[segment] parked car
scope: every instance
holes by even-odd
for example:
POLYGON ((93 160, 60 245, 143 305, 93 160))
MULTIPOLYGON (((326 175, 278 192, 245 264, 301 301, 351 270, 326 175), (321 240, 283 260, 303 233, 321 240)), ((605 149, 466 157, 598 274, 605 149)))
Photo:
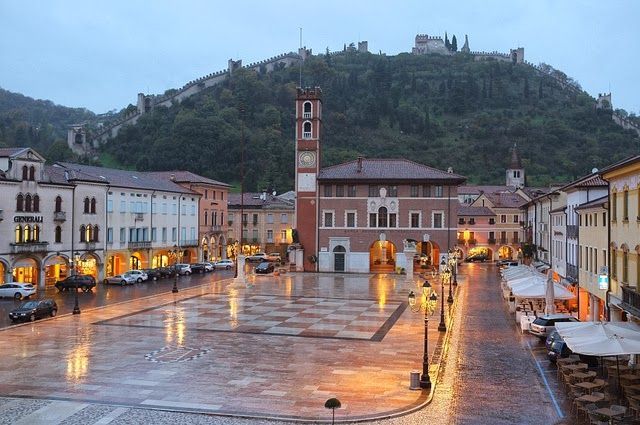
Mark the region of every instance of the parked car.
POLYGON ((103 280, 103 284, 116 284, 122 286, 129 284, 133 284, 137 282, 137 278, 134 274, 129 274, 123 273, 125 274, 121 274, 108 277, 103 280))
MULTIPOLYGON (((554 364, 558 359, 567 357, 573 354, 572 352, 557 331, 552 331, 547 338, 547 358, 554 364)), ((587 363, 589 367, 598 367, 598 357, 579 354, 581 362, 587 363)))
POLYGON ((264 252, 259 252, 252 255, 248 256, 244 259, 248 262, 261 262, 268 261, 267 256, 264 252))
POLYGON ((266 257, 267 261, 279 263, 282 261, 280 253, 276 252, 272 252, 274 253, 268 253, 266 257))
POLYGON ((96 284, 95 277, 88 275, 73 275, 67 277, 64 279, 55 283, 55 287, 60 291, 79 288, 86 292, 90 291, 96 284))
POLYGON ((21 320, 26 320, 35 321, 36 319, 48 316, 54 317, 57 313, 57 304, 51 299, 46 299, 40 300, 27 301, 20 306, 9 313, 10 320, 13 322, 21 320))
POLYGON ((135 281, 138 283, 148 280, 148 276, 144 271, 140 270, 130 270, 124 273, 125 274, 130 275, 135 277, 136 279, 135 281))
POLYGON ((152 280, 155 281, 163 277, 161 270, 159 268, 155 268, 153 269, 143 269, 143 271, 147 274, 148 278, 148 280, 152 280))
POLYGON ((519 264, 520 263, 516 260, 504 259, 497 261, 497 264, 500 268, 504 268, 518 266, 519 264))
POLYGON ((236 266, 234 264, 233 260, 225 259, 224 260, 220 260, 214 263, 214 267, 216 270, 220 269, 224 269, 228 270, 236 266))
POLYGON ((194 263, 190 265, 190 266, 192 273, 205 273, 206 271, 206 267, 204 263, 194 263))
POLYGON ((484 262, 488 260, 488 256, 485 254, 474 254, 467 256, 464 261, 467 262, 484 262))
POLYGON ((548 334, 554 330, 555 330, 555 324, 561 322, 578 322, 579 320, 573 316, 569 316, 565 314, 553 314, 555 315, 550 315, 538 317, 531 324, 529 332, 534 335, 539 337, 542 339, 546 339, 548 334))
POLYGON ((204 262, 201 264, 204 264, 206 273, 207 272, 211 272, 215 270, 213 263, 209 262, 204 262))
POLYGON ((157 269, 160 273, 162 278, 171 277, 175 276, 176 271, 175 270, 173 267, 161 267, 157 269))
POLYGON ((36 293, 36 288, 32 284, 28 283, 23 283, 7 282, 7 283, 0 285, 0 297, 11 297, 17 300, 19 300, 23 298, 27 298, 36 293))
POLYGON ((180 275, 190 275, 192 274, 192 270, 190 264, 179 263, 174 266, 175 271, 180 275))
POLYGON ((273 263, 274 262, 268 262, 264 261, 257 266, 255 268, 255 273, 260 274, 266 274, 271 273, 274 271, 275 267, 273 263))

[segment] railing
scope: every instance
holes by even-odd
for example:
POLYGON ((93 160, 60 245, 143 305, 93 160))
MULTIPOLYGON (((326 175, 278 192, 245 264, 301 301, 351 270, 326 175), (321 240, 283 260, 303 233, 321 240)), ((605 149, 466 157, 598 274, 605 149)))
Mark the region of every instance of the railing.
POLYGON ((474 225, 475 224, 475 220, 474 219, 470 219, 469 222, 470 225, 474 225))
POLYGON ((183 247, 197 247, 198 245, 198 241, 197 239, 195 240, 187 240, 181 241, 180 245, 183 247))
POLYGON ((214 225, 210 226, 210 231, 215 232, 221 232, 222 230, 222 226, 220 225, 214 225))
POLYGON ((512 238, 511 242, 513 243, 511 244, 519 244, 520 242, 519 238, 512 238))
POLYGON ((507 244, 508 242, 507 238, 500 238, 499 241, 500 244, 507 244))
POLYGON ((134 220, 136 221, 140 221, 144 220, 144 216, 143 213, 134 213, 134 220))
POLYGON ((488 240, 488 244, 493 245, 497 244, 496 243, 496 239, 494 238, 489 238, 488 240))
POLYGON ((567 237, 569 238, 578 239, 579 227, 578 225, 567 225, 567 237))
POLYGON ((151 247, 151 241, 132 241, 128 242, 128 249, 150 249, 151 247))
POLYGON ((311 112, 303 112, 303 118, 311 118, 311 112))
POLYGON ((48 242, 26 242, 24 243, 10 243, 11 249, 13 254, 26 253, 31 253, 48 252, 48 242))
POLYGON ((476 245, 477 241, 474 239, 469 239, 468 242, 469 245, 476 245))
POLYGON ((94 241, 86 241, 88 242, 84 242, 80 243, 83 244, 85 248, 85 249, 90 250, 95 250, 96 248, 96 242, 94 241))
POLYGON ((56 221, 61 222, 66 221, 66 212, 61 211, 59 212, 54 212, 54 221, 56 221))
POLYGON ((568 277, 578 280, 578 270, 577 266, 571 264, 567 264, 567 273, 568 277))
POLYGON ((303 132, 303 139, 311 139, 311 132, 303 132))
POLYGON ((636 292, 636 288, 627 286, 622 286, 623 297, 622 301, 622 305, 623 309, 630 311, 634 316, 640 315, 640 293, 636 292))
POLYGON ((458 224, 465 224, 465 219, 461 218, 459 218, 458 224))
POLYGON ((495 225, 495 219, 489 219, 489 224, 491 225, 495 225))
POLYGON ((457 239, 457 244, 460 245, 465 245, 465 240, 463 239, 457 239))
POLYGON ((252 243, 260 243, 260 239, 258 238, 252 238, 252 243))

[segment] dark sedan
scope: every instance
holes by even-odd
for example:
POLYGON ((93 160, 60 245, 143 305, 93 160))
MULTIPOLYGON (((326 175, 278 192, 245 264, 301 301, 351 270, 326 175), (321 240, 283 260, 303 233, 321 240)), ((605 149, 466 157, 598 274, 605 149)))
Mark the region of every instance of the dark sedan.
POLYGON ((163 277, 163 273, 162 272, 159 268, 154 268, 156 269, 146 269, 142 270, 147 274, 149 280, 155 281, 163 277))
POLYGON ((45 300, 32 301, 28 301, 24 303, 19 307, 13 310, 8 314, 12 322, 23 320, 35 321, 37 319, 48 316, 54 317, 57 313, 57 304, 52 299, 43 299, 45 300))
POLYGON ((273 263, 264 261, 266 262, 264 262, 260 263, 255 269, 255 273, 260 274, 266 274, 274 272, 275 267, 273 263))
POLYGON ((173 267, 161 267, 156 269, 157 270, 160 272, 162 278, 169 277, 174 277, 175 275, 175 268, 173 267))
POLYGON ((55 283, 55 287, 60 291, 68 290, 80 288, 85 292, 91 291, 91 290, 96 284, 95 277, 88 275, 73 275, 67 277, 64 279, 55 283))
POLYGON ((208 270, 206 270, 206 265, 203 263, 194 263, 190 265, 192 273, 204 273, 208 270))

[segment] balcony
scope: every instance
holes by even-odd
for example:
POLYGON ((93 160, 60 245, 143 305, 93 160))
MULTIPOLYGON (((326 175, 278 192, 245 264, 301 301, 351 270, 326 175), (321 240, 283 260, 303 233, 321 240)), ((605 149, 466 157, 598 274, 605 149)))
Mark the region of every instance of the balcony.
POLYGON ((218 233, 218 232, 222 232, 223 230, 221 225, 214 225, 210 226, 210 231, 218 233))
POLYGON ((460 245, 465 245, 465 240, 463 239, 457 239, 457 244, 460 245))
POLYGON ((459 218, 458 223, 459 224, 465 224, 465 219, 463 218, 459 218))
POLYGON ((12 254, 30 253, 43 253, 48 251, 48 242, 26 242, 24 243, 10 243, 11 249, 12 254))
POLYGON ((628 311, 635 316, 640 316, 640 293, 638 293, 635 287, 626 286, 622 286, 623 297, 622 302, 622 308, 628 311))
POLYGON ((198 245, 198 241, 197 239, 195 240, 185 240, 181 241, 180 246, 183 247, 197 247, 198 245))
POLYGON ((57 222, 62 222, 66 221, 66 212, 62 211, 58 211, 60 212, 54 212, 54 221, 57 222))
POLYGON ((143 221, 144 219, 144 214, 142 213, 134 213, 134 220, 137 221, 143 221))
POLYGON ((489 238, 488 240, 488 244, 491 245, 495 245, 496 243, 496 239, 494 238, 489 238))
POLYGON ((471 218, 473 219, 469 219, 469 224, 471 225, 475 225, 475 219, 471 218))
POLYGON ((151 247, 151 241, 129 241, 127 247, 128 245, 128 249, 134 250, 141 249, 150 249, 151 247))
POLYGON ((520 242, 519 238, 512 238, 511 241, 512 244, 519 244, 520 242))
POLYGON ((579 226, 577 225, 567 225, 567 237, 570 238, 576 239, 578 238, 579 230, 579 226))
POLYGON ((500 244, 506 244, 508 243, 508 239, 506 238, 500 238, 499 241, 500 244))
POLYGON ((489 225, 495 225, 495 219, 489 219, 489 225))
POLYGON ((468 242, 469 245, 476 245, 477 242, 476 239, 469 239, 468 242))
POLYGON ((95 250, 96 248, 96 242, 94 241, 89 241, 87 242, 80 242, 80 248, 83 248, 87 250, 95 250))

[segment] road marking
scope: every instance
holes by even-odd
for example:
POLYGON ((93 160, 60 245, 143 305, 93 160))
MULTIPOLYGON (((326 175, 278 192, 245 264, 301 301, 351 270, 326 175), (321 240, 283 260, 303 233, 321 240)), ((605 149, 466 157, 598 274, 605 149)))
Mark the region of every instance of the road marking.
POLYGON ((531 346, 529 342, 530 341, 526 341, 527 346, 534 360, 537 369, 542 379, 555 407, 557 413, 560 419, 563 419, 565 416, 562 411, 556 398, 552 391, 545 375, 540 365, 540 363, 534 354, 531 346))

